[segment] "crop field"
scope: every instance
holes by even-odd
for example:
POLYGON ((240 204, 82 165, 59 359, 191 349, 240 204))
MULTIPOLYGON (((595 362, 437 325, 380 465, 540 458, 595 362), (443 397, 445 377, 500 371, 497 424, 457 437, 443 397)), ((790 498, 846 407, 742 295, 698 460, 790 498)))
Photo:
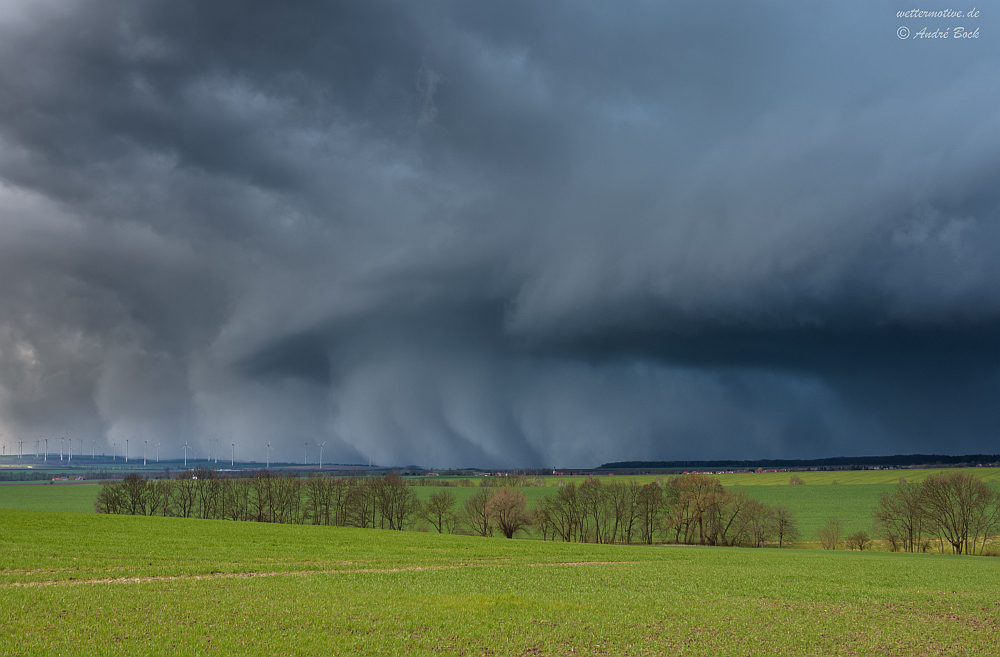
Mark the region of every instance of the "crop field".
POLYGON ((427 654, 488 655, 811 654, 997 654, 1000 650, 1000 559, 876 553, 570 544, 344 528, 0 510, 0 622, 0 654, 212 655, 427 654))
POLYGON ((844 523, 845 534, 860 530, 872 532, 872 513, 881 493, 893 490, 895 486, 887 484, 848 484, 835 486, 753 486, 733 487, 734 490, 744 490, 747 495, 769 505, 785 504, 793 511, 803 540, 814 540, 818 528, 830 517, 840 518, 844 523))
MULTIPOLYGON (((728 488, 745 491, 749 496, 769 505, 785 504, 795 513, 802 540, 807 543, 816 539, 816 531, 831 515, 840 518, 847 533, 859 530, 871 531, 871 513, 881 493, 893 490, 902 476, 909 482, 923 481, 930 473, 953 472, 957 470, 861 470, 859 471, 734 474, 717 476, 728 488), (805 485, 788 485, 792 475, 798 476, 805 485)), ((19 510, 93 512, 93 503, 100 489, 98 484, 32 484, 28 485, 0 485, 0 509, 19 510)), ((585 478, 577 476, 549 476, 543 478, 546 486, 531 486, 523 488, 530 506, 535 506, 541 498, 555 494, 559 483, 582 482, 585 478)), ((479 479, 474 479, 475 486, 438 487, 439 480, 428 480, 426 485, 417 485, 413 489, 419 499, 426 501, 432 493, 446 490, 454 494, 459 504, 478 489, 479 479)), ((1000 468, 972 468, 960 471, 974 473, 985 481, 993 483, 1000 479, 1000 468)), ((633 478, 643 484, 656 480, 656 476, 640 476, 633 478)))
MULTIPOLYGON (((972 473, 986 482, 1000 482, 1000 468, 975 468, 864 470, 740 473, 714 475, 725 486, 787 486, 792 476, 797 476, 802 480, 804 485, 833 485, 834 483, 842 485, 895 485, 902 478, 911 483, 921 482, 932 474, 944 474, 956 472, 972 473)), ((657 480, 655 475, 640 475, 632 478, 643 483, 657 480)), ((580 479, 580 477, 545 477, 550 482, 554 479, 580 479)))
POLYGON ((94 500, 101 489, 99 484, 63 484, 31 483, 29 484, 8 484, 0 485, 0 508, 14 510, 58 511, 94 513, 94 500))

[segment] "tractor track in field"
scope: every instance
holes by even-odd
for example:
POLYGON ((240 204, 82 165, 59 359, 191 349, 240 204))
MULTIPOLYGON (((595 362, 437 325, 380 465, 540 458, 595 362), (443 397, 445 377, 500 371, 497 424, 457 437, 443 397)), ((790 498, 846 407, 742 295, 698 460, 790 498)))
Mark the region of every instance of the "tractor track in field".
POLYGON ((439 565, 388 568, 339 568, 286 571, 213 572, 198 574, 105 578, 74 578, 21 582, 9 582, 0 584, 0 588, 20 588, 106 584, 122 584, 179 581, 191 581, 225 579, 242 579, 289 576, 370 574, 387 574, 409 572, 437 571, 504 566, 509 567, 543 567, 547 566, 570 567, 634 564, 640 562, 630 561, 575 561, 570 562, 496 563, 466 563, 439 565))

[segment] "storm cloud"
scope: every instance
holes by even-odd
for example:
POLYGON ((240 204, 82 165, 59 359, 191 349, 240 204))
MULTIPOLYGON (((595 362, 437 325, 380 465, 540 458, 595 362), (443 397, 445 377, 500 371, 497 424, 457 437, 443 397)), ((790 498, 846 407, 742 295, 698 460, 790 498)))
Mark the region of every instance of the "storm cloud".
POLYGON ((158 441, 170 457, 188 440, 203 457, 215 442, 236 443, 236 458, 262 459, 269 440, 278 459, 301 459, 304 445, 327 441, 324 460, 426 466, 591 466, 610 460, 705 458, 809 458, 847 454, 995 452, 1000 410, 1000 26, 989 8, 973 21, 897 19, 893 4, 850 1, 730 3, 562 2, 242 2, 30 0, 0 7, 0 432, 27 440, 64 434, 107 447, 129 436, 158 441), (978 40, 899 39, 896 29, 961 25, 981 30, 978 40))

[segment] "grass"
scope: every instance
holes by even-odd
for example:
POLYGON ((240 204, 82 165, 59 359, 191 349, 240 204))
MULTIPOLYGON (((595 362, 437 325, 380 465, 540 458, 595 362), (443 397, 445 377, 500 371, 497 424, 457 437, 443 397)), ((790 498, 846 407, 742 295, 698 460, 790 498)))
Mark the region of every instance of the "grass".
POLYGON ((600 546, 339 528, 0 510, 0 654, 206 655, 447 654, 531 655, 762 654, 996 654, 1000 649, 1000 559, 812 551, 600 546))
MULTIPOLYGON (((815 541, 816 530, 832 515, 844 520, 847 533, 862 529, 871 532, 871 514, 881 493, 892 490, 902 476, 911 482, 923 481, 931 473, 949 472, 954 470, 861 470, 855 471, 717 475, 726 487, 745 490, 748 495, 770 505, 784 503, 796 514, 802 540, 815 541), (805 485, 788 485, 793 473, 804 481, 805 485), (835 480, 840 485, 830 485, 835 480)), ((92 512, 94 500, 100 489, 98 484, 69 485, 65 484, 47 485, 0 485, 0 509, 22 510, 92 512)), ((543 497, 555 494, 559 481, 582 483, 583 477, 550 477, 545 478, 547 486, 522 488, 533 507, 543 497)), ((468 496, 477 491, 478 487, 418 485, 413 488, 419 499, 426 500, 433 492, 452 491, 460 505, 468 496)), ((988 481, 1000 480, 1000 468, 969 468, 960 471, 973 473, 988 481)), ((635 477, 644 484, 655 480, 656 476, 635 477)))
MULTIPOLYGON (((902 477, 909 482, 921 482, 932 474, 938 474, 954 472, 971 472, 985 481, 1000 481, 1000 468, 977 467, 977 468, 870 470, 741 473, 714 475, 725 486, 787 486, 792 476, 797 476, 807 485, 827 486, 836 482, 841 485, 896 485, 902 477)), ((650 475, 633 477, 644 484, 656 480, 658 476, 650 475)), ((545 477, 549 482, 553 479, 582 480, 582 477, 545 477)))
POLYGON ((100 484, 50 484, 42 483, 7 484, 0 486, 0 508, 14 510, 51 511, 61 511, 85 513, 93 513, 95 500, 100 490, 100 484))
POLYGON ((840 518, 844 523, 845 535, 858 530, 872 531, 872 512, 878 501, 880 494, 894 489, 894 485, 884 484, 856 484, 833 486, 745 486, 736 488, 746 491, 747 495, 769 505, 785 504, 794 512, 797 524, 803 540, 814 540, 818 529, 831 515, 840 518))

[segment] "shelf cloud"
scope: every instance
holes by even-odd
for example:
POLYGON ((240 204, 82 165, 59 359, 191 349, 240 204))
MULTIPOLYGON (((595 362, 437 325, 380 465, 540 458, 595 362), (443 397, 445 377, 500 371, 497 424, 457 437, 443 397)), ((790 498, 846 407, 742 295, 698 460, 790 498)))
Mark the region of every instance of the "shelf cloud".
POLYGON ((945 43, 897 37, 896 28, 924 23, 896 17, 896 8, 861 2, 755 3, 435 2, 33 1, 0 8, 0 430, 9 438, 75 437, 104 451, 132 436, 162 442, 164 455, 179 456, 185 440, 201 455, 235 442, 236 458, 262 460, 269 440, 276 458, 299 460, 325 440, 324 461, 429 466, 593 466, 605 461, 696 458, 812 458, 846 454, 994 452, 1000 416, 1000 28, 994 15, 975 19, 983 37, 945 43))

